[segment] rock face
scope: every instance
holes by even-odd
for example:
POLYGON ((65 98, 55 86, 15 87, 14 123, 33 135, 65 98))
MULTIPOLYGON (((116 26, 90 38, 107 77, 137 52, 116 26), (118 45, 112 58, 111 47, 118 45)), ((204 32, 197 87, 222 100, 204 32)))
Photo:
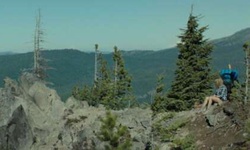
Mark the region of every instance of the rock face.
POLYGON ((0 148, 3 149, 23 150, 30 149, 31 146, 33 142, 33 136, 31 127, 29 123, 26 115, 22 106, 20 104, 20 106, 16 108, 16 109, 9 120, 7 125, 1 127, 0 132, 1 137, 0 140, 0 148))
MULTIPOLYGON (((17 82, 8 78, 4 79, 5 87, 0 89, 0 150, 48 150, 52 149, 65 150, 91 150, 95 149, 100 150, 104 149, 105 143, 99 140, 95 135, 100 131, 101 123, 101 118, 105 117, 106 111, 105 107, 101 105, 98 108, 89 106, 87 102, 78 101, 71 96, 64 104, 55 90, 47 87, 45 83, 28 73, 24 73, 17 82)), ((153 115, 150 109, 132 108, 116 111, 111 111, 111 113, 117 116, 117 125, 127 126, 132 140, 132 150, 157 149, 163 150, 170 149, 174 146, 178 149, 178 142, 182 144, 190 149, 197 149, 193 147, 189 148, 195 143, 199 150, 217 143, 215 149, 221 147, 226 147, 234 142, 236 137, 240 143, 242 139, 237 129, 233 129, 234 126, 238 127, 243 125, 238 118, 236 114, 236 110, 242 110, 232 107, 226 107, 218 109, 218 106, 213 106, 210 113, 204 114, 194 110, 176 113, 167 112, 153 115), (187 135, 195 135, 199 140, 190 141, 187 135), (225 141, 221 140, 225 135, 232 138, 225 141)))
MULTIPOLYGON (((17 82, 8 78, 5 79, 5 87, 0 89, 0 149, 26 150, 29 149, 33 150, 56 149, 64 150, 73 149, 104 149, 104 143, 98 140, 95 135, 99 130, 101 126, 100 118, 105 117, 106 110, 101 104, 98 108, 89 106, 86 102, 81 102, 71 97, 64 104, 61 100, 56 91, 46 86, 44 82, 41 81, 29 73, 24 73, 17 82)), ((145 109, 136 108, 132 109, 127 109, 119 111, 111 111, 118 117, 117 124, 121 124, 126 126, 129 128, 133 142, 133 149, 144 149, 146 144, 150 140, 151 126, 151 113, 150 109, 145 109)))
POLYGON ((7 144, 8 149, 18 149, 23 150, 30 149, 31 146, 33 142, 33 134, 31 130, 31 127, 29 123, 26 115, 22 106, 21 104, 20 106, 16 108, 17 109, 13 112, 12 116, 9 121, 7 127, 7 134, 6 132, 7 140, 7 144))

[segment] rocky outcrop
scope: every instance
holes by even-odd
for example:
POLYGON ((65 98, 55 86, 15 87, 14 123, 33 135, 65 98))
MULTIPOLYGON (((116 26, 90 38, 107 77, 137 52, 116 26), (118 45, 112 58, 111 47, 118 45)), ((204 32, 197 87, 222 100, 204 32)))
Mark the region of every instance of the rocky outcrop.
MULTIPOLYGON (((46 86, 46 84, 38 79, 30 73, 24 73, 17 82, 8 78, 5 79, 5 88, 0 89, 1 101, 0 110, 0 138, 0 149, 29 149, 33 150, 56 149, 93 149, 94 146, 97 149, 104 149, 104 143, 98 140, 95 134, 98 132, 101 126, 100 118, 104 117, 106 113, 106 109, 101 104, 98 108, 89 106, 87 102, 82 102, 70 97, 64 104, 61 100, 56 91, 46 86)), ((118 117, 117 124, 121 124, 126 126, 129 128, 134 145, 132 149, 144 149, 146 143, 150 140, 151 124, 151 113, 150 109, 145 109, 136 108, 132 109, 127 109, 119 111, 111 111, 118 117)))
MULTIPOLYGON (((42 150, 46 149, 71 150, 90 150, 95 149, 100 150, 104 149, 105 142, 100 141, 95 135, 100 131, 101 123, 101 118, 105 117, 106 111, 104 106, 95 107, 89 106, 87 102, 79 101, 71 96, 64 104, 55 90, 47 87, 46 84, 38 79, 30 73, 24 73, 17 82, 8 78, 4 79, 5 87, 0 89, 0 149, 27 150, 42 150)), ((152 115, 152 111, 148 108, 129 108, 117 111, 111 111, 117 118, 117 124, 127 126, 132 140, 133 150, 141 150, 150 148, 164 150, 174 147, 178 148, 177 143, 184 143, 184 146, 193 146, 195 143, 199 148, 208 147, 214 142, 218 143, 217 147, 227 145, 232 143, 234 139, 227 140, 227 143, 219 143, 220 140, 212 141, 206 139, 209 135, 211 139, 225 135, 229 137, 235 134, 239 135, 238 129, 230 129, 236 126, 243 126, 236 114, 236 110, 241 110, 230 106, 224 107, 212 106, 208 113, 204 114, 196 110, 186 111, 175 113, 168 112, 152 115), (195 135, 200 140, 194 141, 190 141, 187 135, 195 135), (228 124, 224 125, 225 121, 228 124)), ((242 138, 238 135, 238 139, 242 138)))
MULTIPOLYGON (((6 136, 0 139, 5 139, 0 143, 7 143, 8 149, 39 149, 39 146, 34 148, 34 145, 40 145, 54 141, 48 138, 53 136, 59 132, 63 126, 61 119, 63 114, 64 109, 64 105, 61 101, 55 90, 46 87, 44 83, 31 74, 25 72, 20 78, 18 82, 12 80, 8 78, 5 79, 5 87, 0 90, 0 96, 1 94, 0 103, 1 101, 0 110, 0 127, 2 132, 1 136, 6 135, 6 136), (22 148, 20 145, 27 146, 22 148)), ((3 144, 0 145, 4 147, 3 144)))

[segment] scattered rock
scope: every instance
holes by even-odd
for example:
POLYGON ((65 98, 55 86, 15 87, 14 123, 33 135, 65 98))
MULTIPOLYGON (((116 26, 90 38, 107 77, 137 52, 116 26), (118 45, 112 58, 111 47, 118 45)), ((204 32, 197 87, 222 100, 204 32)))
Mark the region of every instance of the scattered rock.
POLYGON ((231 107, 225 107, 224 106, 223 111, 227 116, 232 116, 234 113, 235 112, 233 108, 231 107))
POLYGON ((217 115, 206 115, 206 119, 209 126, 216 126, 217 122, 217 115))
POLYGON ((141 121, 141 125, 146 129, 151 126, 151 124, 149 120, 143 120, 145 121, 141 121))
POLYGON ((65 105, 68 109, 77 109, 87 107, 89 107, 87 103, 88 102, 81 102, 77 100, 73 97, 71 97, 67 99, 65 105))
POLYGON ((4 86, 6 90, 7 90, 9 94, 11 94, 16 95, 14 96, 20 95, 20 90, 18 86, 18 83, 15 81, 7 77, 7 78, 4 79, 4 86))

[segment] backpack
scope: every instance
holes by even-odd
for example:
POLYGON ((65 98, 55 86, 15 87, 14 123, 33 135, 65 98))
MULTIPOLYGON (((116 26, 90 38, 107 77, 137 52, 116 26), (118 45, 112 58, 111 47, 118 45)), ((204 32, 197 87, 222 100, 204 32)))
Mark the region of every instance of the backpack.
POLYGON ((233 84, 233 82, 238 80, 238 71, 233 69, 224 69, 220 71, 220 76, 222 79, 225 85, 231 84, 232 86, 233 84))
POLYGON ((226 84, 231 84, 232 83, 231 76, 231 69, 224 69, 220 71, 220 76, 222 79, 225 85, 226 84))
POLYGON ((231 75, 233 81, 238 81, 238 71, 236 70, 232 70, 231 75))

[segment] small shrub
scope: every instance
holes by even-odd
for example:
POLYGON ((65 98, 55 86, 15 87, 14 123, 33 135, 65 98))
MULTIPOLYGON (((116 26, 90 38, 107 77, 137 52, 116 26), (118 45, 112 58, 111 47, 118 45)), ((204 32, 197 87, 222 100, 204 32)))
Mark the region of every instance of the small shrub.
POLYGON ((88 117, 84 116, 79 116, 79 118, 68 118, 65 124, 65 126, 72 126, 72 124, 81 122, 82 121, 86 119, 88 117))
POLYGON ((116 123, 117 118, 114 114, 113 116, 110 111, 107 111, 106 114, 106 118, 102 118, 101 120, 102 124, 100 130, 100 132, 96 134, 99 140, 103 141, 108 142, 108 145, 105 145, 105 149, 108 150, 130 150, 132 145, 131 140, 130 134, 127 127, 126 126, 122 126, 121 124, 117 126, 116 123))
POLYGON ((80 120, 76 118, 68 118, 65 124, 65 126, 71 126, 72 124, 80 122, 80 120))
POLYGON ((195 145, 195 141, 194 136, 189 134, 190 135, 188 135, 185 137, 181 139, 179 138, 180 139, 176 139, 172 142, 177 145, 174 149, 173 147, 173 150, 178 149, 188 150, 192 150, 196 149, 195 145))
POLYGON ((153 131, 155 135, 159 137, 162 142, 169 142, 174 140, 174 135, 175 135, 177 130, 180 128, 184 127, 188 121, 187 119, 179 119, 175 121, 172 123, 171 123, 167 126, 166 127, 162 125, 163 123, 161 122, 166 121, 174 117, 174 113, 171 113, 166 116, 165 116, 154 124, 153 127, 153 131))
POLYGON ((249 143, 250 141, 250 119, 249 119, 247 120, 246 121, 245 126, 245 130, 247 134, 246 139, 249 143))

